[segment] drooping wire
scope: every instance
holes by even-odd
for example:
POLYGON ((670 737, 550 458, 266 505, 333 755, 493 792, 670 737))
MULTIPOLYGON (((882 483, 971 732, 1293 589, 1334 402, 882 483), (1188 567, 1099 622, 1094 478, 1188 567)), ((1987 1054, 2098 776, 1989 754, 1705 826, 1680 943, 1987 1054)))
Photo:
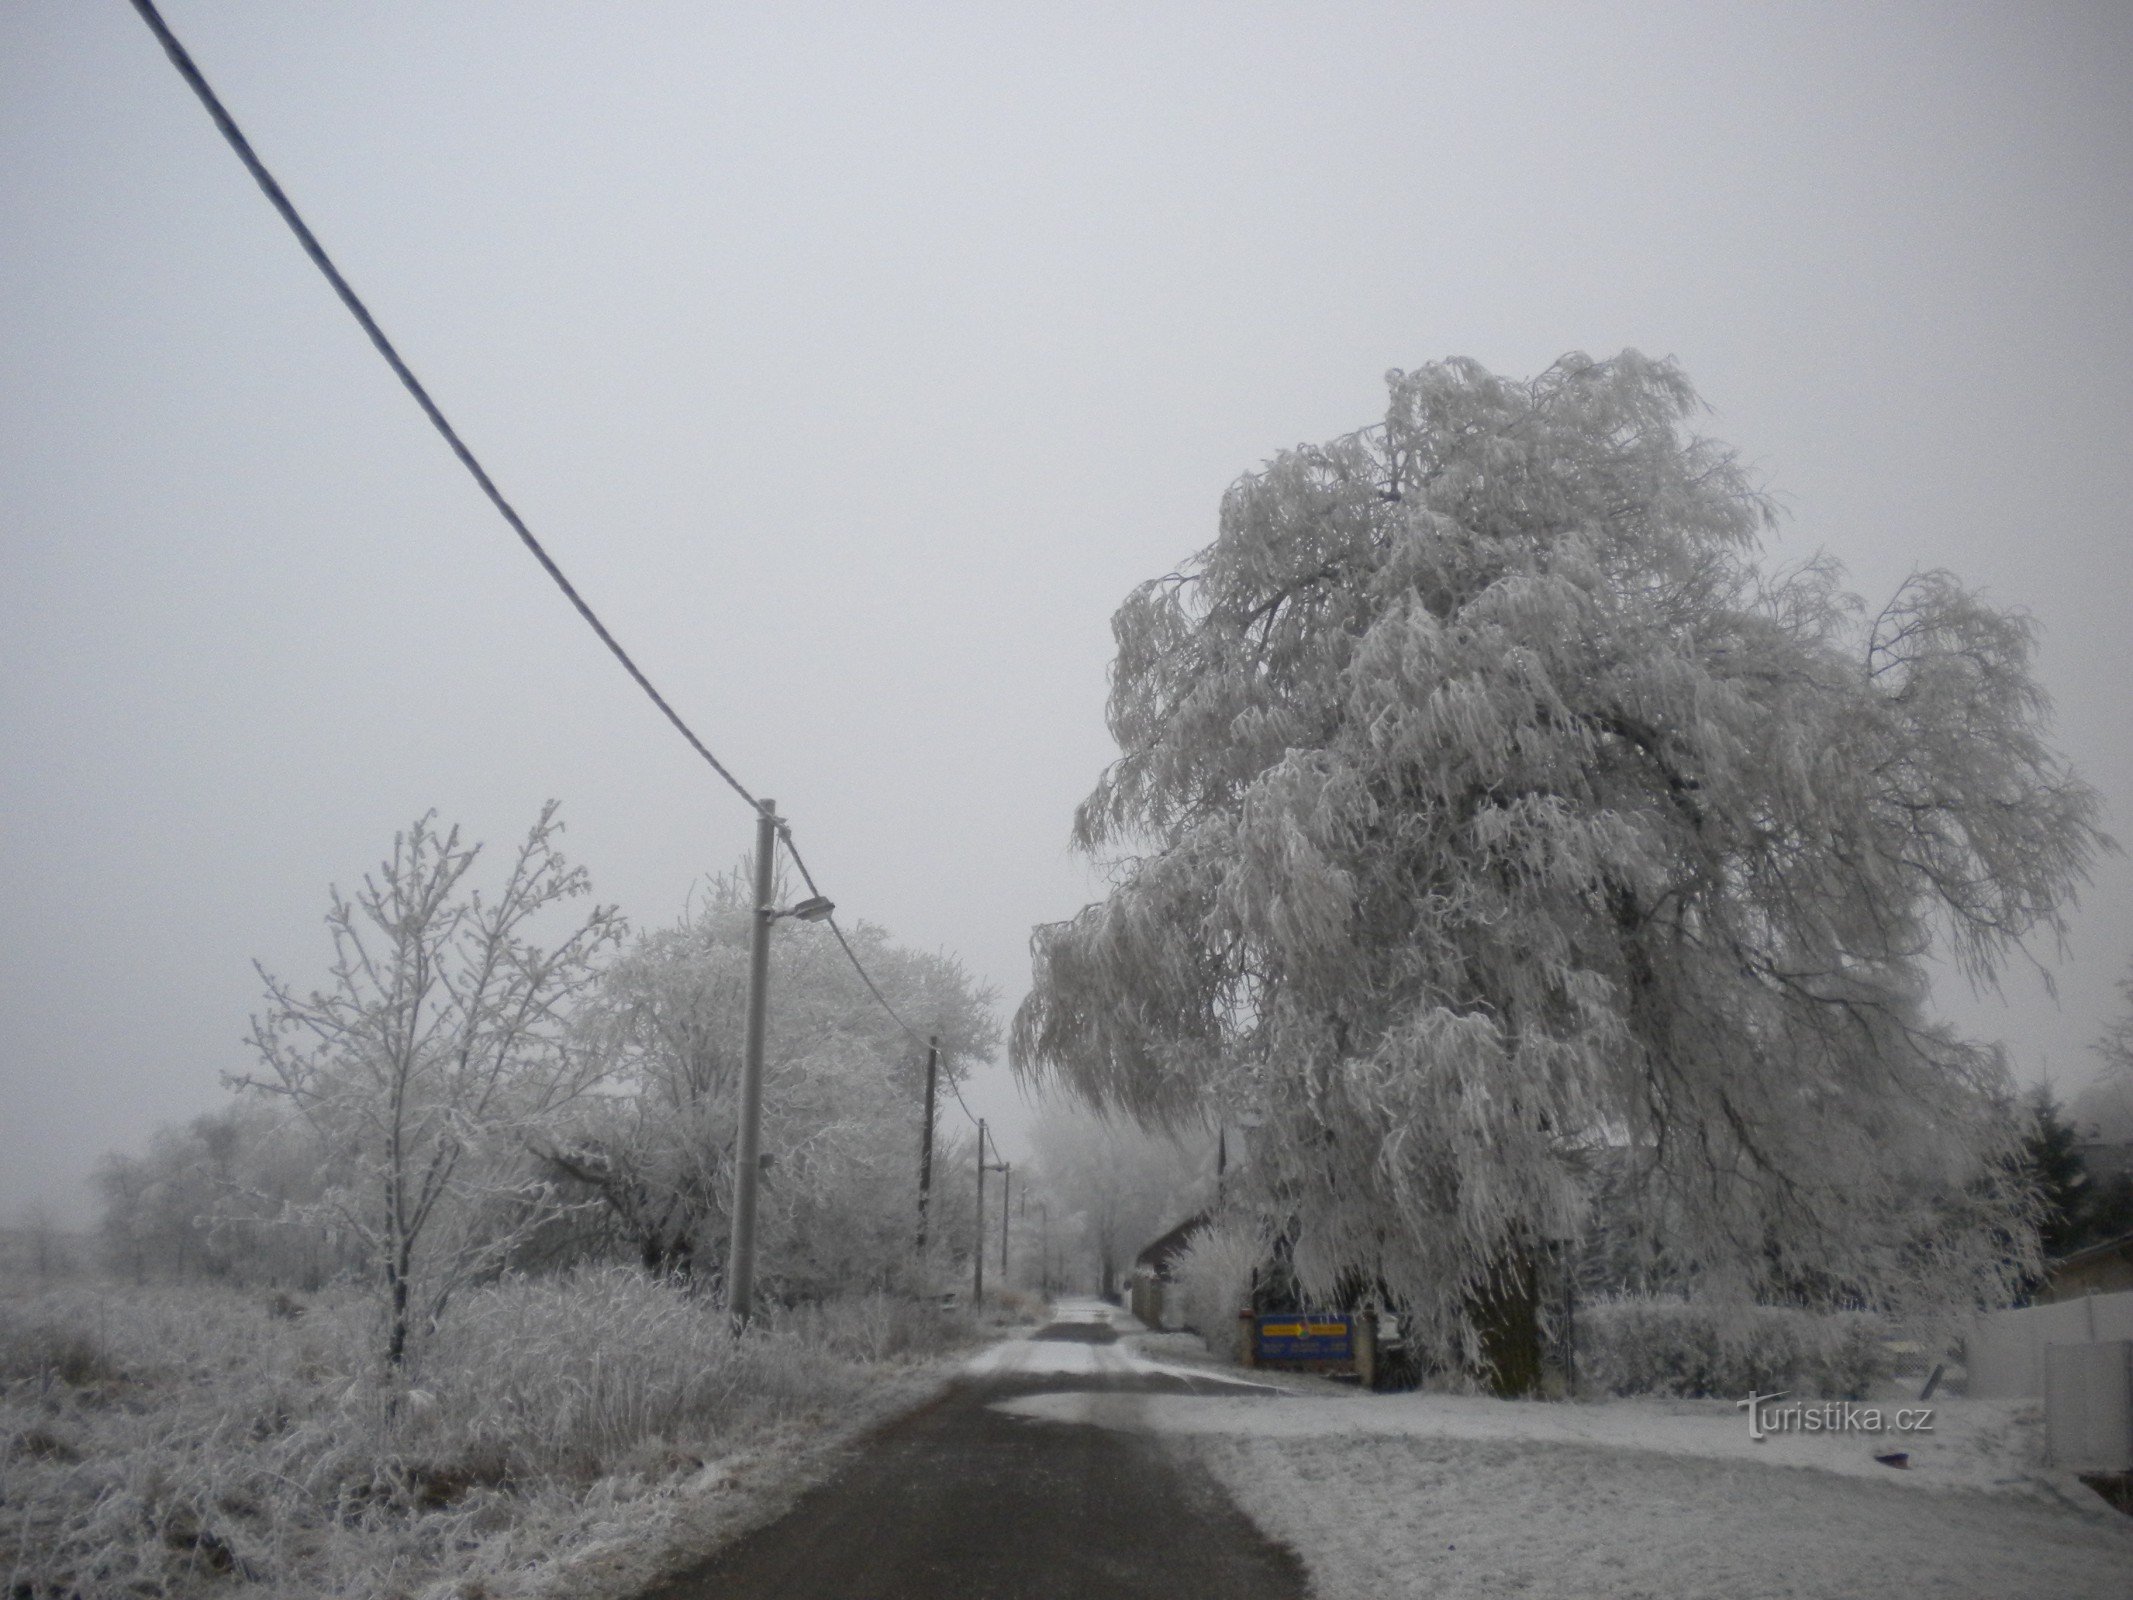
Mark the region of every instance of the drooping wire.
MULTIPOLYGON (((132 0, 134 7, 251 176, 376 349, 501 516, 588 625, 654 705, 712 770, 758 814, 764 807, 680 716, 585 600, 503 494, 393 344, 256 152, 180 41, 175 37, 151 0, 132 0)), ((845 955, 881 1008, 920 1046, 927 1042, 901 1017, 864 966, 840 926, 831 918, 829 923, 845 955)), ((822 893, 782 823, 778 832, 812 895, 822 893)), ((976 1122, 952 1077, 949 1084, 966 1115, 976 1122)))
POLYGON ((950 1078, 950 1087, 959 1106, 973 1126, 982 1129, 985 1125, 968 1106, 961 1093, 959 1085, 954 1078, 950 1078))
POLYGON ((168 28, 151 0, 131 0, 135 8, 236 154, 355 320, 495 508, 588 625, 668 721, 734 792, 758 810, 758 802, 673 708, 576 589, 500 490, 397 350, 256 153, 184 47, 168 28))
MULTIPOLYGON (((929 1047, 929 1042, 900 1015, 863 965, 844 931, 833 914, 825 919, 851 965, 886 1014, 921 1048, 929 1047)), ((821 890, 787 829, 780 827, 778 835, 811 895, 821 896, 821 890)), ((974 1126, 980 1125, 980 1121, 967 1105, 956 1079, 951 1074, 947 1080, 957 1103, 974 1126)))

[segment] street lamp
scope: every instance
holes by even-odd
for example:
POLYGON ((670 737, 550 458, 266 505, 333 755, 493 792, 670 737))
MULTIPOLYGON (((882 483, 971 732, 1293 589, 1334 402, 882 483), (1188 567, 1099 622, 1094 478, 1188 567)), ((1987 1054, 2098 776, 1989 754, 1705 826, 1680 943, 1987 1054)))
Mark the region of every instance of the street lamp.
POLYGON ((759 1139, 770 933, 773 923, 784 916, 815 923, 833 915, 834 903, 818 894, 781 910, 771 904, 776 846, 780 823, 772 799, 759 802, 753 925, 751 931, 749 990, 736 1152, 735 1189, 727 1273, 729 1315, 737 1331, 752 1317, 756 1204, 760 1172, 759 1139))

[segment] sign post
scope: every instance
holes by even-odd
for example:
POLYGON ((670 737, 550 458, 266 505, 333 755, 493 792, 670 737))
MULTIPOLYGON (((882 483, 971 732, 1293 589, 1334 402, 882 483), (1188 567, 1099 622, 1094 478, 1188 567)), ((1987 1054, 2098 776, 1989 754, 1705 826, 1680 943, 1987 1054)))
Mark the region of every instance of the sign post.
POLYGON ((1344 1312, 1261 1312, 1251 1316, 1248 1331, 1248 1366, 1283 1367, 1326 1372, 1362 1372, 1366 1363, 1364 1349, 1370 1334, 1360 1326, 1363 1314, 1344 1312))

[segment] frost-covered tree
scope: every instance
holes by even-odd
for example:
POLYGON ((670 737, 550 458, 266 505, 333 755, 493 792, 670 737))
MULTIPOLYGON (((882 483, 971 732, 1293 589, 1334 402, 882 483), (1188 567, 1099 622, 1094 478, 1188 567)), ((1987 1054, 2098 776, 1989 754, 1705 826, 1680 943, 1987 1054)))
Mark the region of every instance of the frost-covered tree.
POLYGON ((1176 1135, 1144 1128, 1129 1117, 1106 1115, 1069 1096, 1049 1096, 1029 1132, 1036 1170, 1022 1174, 1029 1192, 1041 1193, 1056 1210, 1057 1237, 1051 1241, 1063 1262, 1092 1266, 1098 1292, 1108 1297, 1118 1290, 1120 1278, 1141 1249, 1212 1198, 1214 1158, 1214 1137, 1194 1131, 1176 1135))
POLYGON ((2048 1259, 2056 1259, 2085 1244, 2084 1225, 2094 1186, 2076 1148, 2076 1134, 2048 1085, 2039 1085, 2024 1098, 2029 1122, 2021 1158, 2039 1198, 2038 1230, 2040 1251, 2048 1259))
MULTIPOLYGON (((2107 1025, 2093 1047, 2103 1064, 2099 1085, 2104 1098, 2133 1106, 2133 966, 2129 966, 2127 974, 2120 979, 2118 987, 2123 1001, 2123 1009, 2107 1025)), ((2117 1119, 2121 1136, 2133 1137, 2133 1114, 2121 1114, 2117 1119)))
POLYGON ((396 837, 392 855, 349 897, 334 890, 327 918, 335 955, 326 987, 305 994, 263 971, 268 1004, 253 1020, 251 1042, 264 1070, 241 1085, 285 1100, 308 1126, 334 1177, 324 1196, 303 1212, 354 1237, 384 1305, 384 1358, 395 1367, 407 1359, 411 1337, 434 1322, 457 1287, 507 1261, 515 1245, 552 1212, 552 1192, 534 1164, 529 1145, 598 1075, 598 1062, 574 1046, 566 1026, 571 1005, 594 979, 602 953, 622 936, 621 918, 608 906, 555 926, 565 904, 590 893, 586 874, 566 861, 555 844, 562 825, 551 802, 521 844, 499 891, 488 897, 467 882, 480 851, 426 815, 396 837))
MULTIPOLYGON (((580 1019, 579 1037, 604 1062, 605 1086, 544 1149, 551 1169, 597 1195, 630 1250, 649 1272, 719 1281, 729 1226, 739 1067, 743 1049, 753 888, 747 871, 717 877, 688 920, 647 934, 607 970, 580 1019)), ((867 990, 827 927, 783 920, 773 925, 761 1149, 768 1158, 759 1222, 763 1271, 769 1286, 800 1295, 883 1279, 908 1263, 916 1220, 916 1178, 925 1053, 867 990)), ((860 923, 849 935, 863 963, 911 1026, 941 1038, 942 1096, 999 1042, 992 995, 949 956, 904 949, 875 925, 860 923)))
POLYGON ((1279 458, 1226 493, 1217 540, 1182 569, 1139 587, 1117 614, 1109 719, 1121 753, 1076 815, 1076 843, 1112 867, 1108 898, 1034 936, 1034 988, 1014 1023, 1018 1067, 1149 1118, 1247 1106, 1263 1119, 1250 1172, 1309 1292, 1373 1281, 1463 1360, 1513 1391, 1536 1379, 1535 1261, 1585 1228, 1596 1167, 1624 1167, 1670 1277, 1700 1291, 1884 1302, 1918 1292, 1978 1292, 2013 1276, 2026 1224, 2006 1157, 2020 1133, 1997 1057, 1928 1020, 1928 953, 1982 983, 2030 936, 2052 939, 2098 841, 2096 797, 2049 750, 2028 622, 1986 605, 1943 572, 1917 575, 1876 611, 1844 592, 1829 562, 1767 573, 1756 550, 1773 512, 1728 449, 1686 431, 1697 402, 1676 367, 1629 353, 1603 363, 1572 355, 1532 382, 1506 381, 1465 360, 1392 375, 1383 425, 1279 458))
POLYGON ((139 1153, 113 1152, 100 1160, 93 1177, 102 1207, 98 1230, 108 1266, 138 1282, 157 1276, 193 1277, 312 1290, 335 1277, 365 1270, 360 1243, 320 1202, 349 1177, 346 1155, 323 1148, 304 1119, 249 1096, 177 1125, 159 1127, 139 1153))

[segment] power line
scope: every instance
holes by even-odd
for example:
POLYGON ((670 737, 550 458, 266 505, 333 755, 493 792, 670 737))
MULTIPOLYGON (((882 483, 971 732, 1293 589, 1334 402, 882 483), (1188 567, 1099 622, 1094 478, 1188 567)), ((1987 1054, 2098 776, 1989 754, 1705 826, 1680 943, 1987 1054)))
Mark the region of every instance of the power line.
MULTIPOLYGON (((151 0, 132 0, 134 7, 235 153, 359 326, 495 508, 579 614, 655 706, 719 777, 759 814, 764 806, 718 758, 665 698, 578 591, 503 494, 393 344, 256 152, 180 41, 173 34, 151 0)), ((832 916, 830 926, 846 956, 882 1009, 922 1048, 926 1043, 889 1002, 832 916)), ((822 892, 792 841, 788 827, 780 823, 779 834, 813 895, 822 892)), ((949 1083, 966 1115, 976 1122, 952 1077, 949 1083)))
POLYGON ((260 158, 183 46, 168 28, 151 0, 131 0, 135 8, 274 208, 364 332, 496 509, 588 625, 670 723, 725 782, 752 807, 759 809, 757 800, 684 721, 591 608, 502 493, 397 350, 260 158))
MULTIPOLYGON (((851 964, 887 1015, 922 1049, 928 1042, 899 1014, 864 968, 844 932, 832 913, 826 920, 851 964)), ((782 842, 812 895, 822 896, 822 892, 787 830, 780 829, 782 842)))
MULTIPOLYGON (((826 921, 851 965, 886 1014, 921 1048, 928 1048, 929 1040, 918 1033, 896 1010, 863 965, 833 913, 826 921)), ((811 894, 821 896, 821 890, 787 830, 781 829, 779 836, 811 894)), ((951 1074, 948 1079, 953 1094, 968 1119, 975 1125, 980 1121, 965 1103, 956 1078, 951 1074)))

